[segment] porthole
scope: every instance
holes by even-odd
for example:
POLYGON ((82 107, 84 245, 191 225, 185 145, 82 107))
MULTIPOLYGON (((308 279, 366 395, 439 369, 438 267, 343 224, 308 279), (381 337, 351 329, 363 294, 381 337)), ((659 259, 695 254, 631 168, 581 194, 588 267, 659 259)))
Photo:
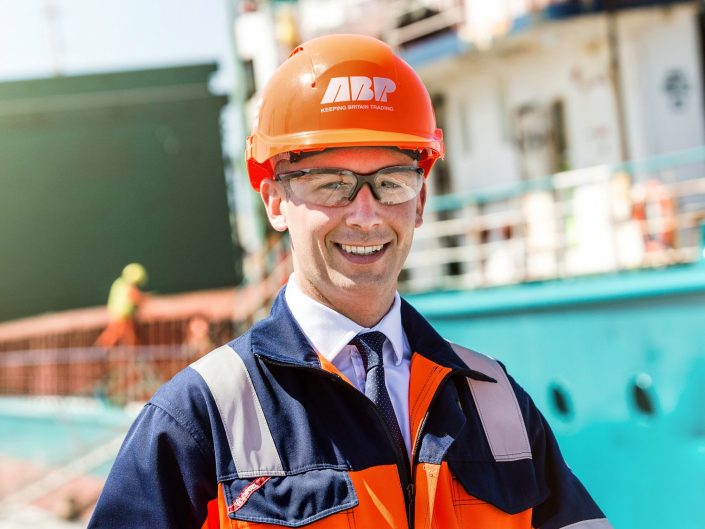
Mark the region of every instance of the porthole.
POLYGON ((566 388, 560 382, 552 382, 548 388, 549 394, 549 402, 554 413, 563 420, 567 421, 572 419, 574 415, 574 411, 571 397, 566 388))
POLYGON ((633 378, 631 385, 631 397, 634 408, 642 415, 650 417, 656 414, 655 390, 653 386, 653 381, 650 375, 645 373, 641 373, 633 378))

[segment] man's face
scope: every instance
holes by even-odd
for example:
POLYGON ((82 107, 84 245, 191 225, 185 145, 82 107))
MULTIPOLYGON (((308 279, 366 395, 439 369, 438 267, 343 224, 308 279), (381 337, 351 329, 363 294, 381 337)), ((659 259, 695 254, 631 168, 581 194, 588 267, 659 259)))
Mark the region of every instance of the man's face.
MULTIPOLYGON (((397 205, 383 205, 376 200, 367 185, 363 186, 352 203, 342 207, 329 207, 306 203, 287 191, 284 183, 267 180, 262 187, 262 194, 272 226, 279 231, 289 230, 293 251, 294 269, 299 287, 311 297, 336 310, 354 303, 390 303, 396 290, 397 278, 410 249, 414 229, 421 225, 426 191, 424 186, 416 198, 397 205)), ((386 148, 340 148, 323 151, 293 163, 282 161, 277 164, 276 174, 308 168, 343 168, 365 175, 388 166, 416 165, 415 161, 402 152, 386 148)))

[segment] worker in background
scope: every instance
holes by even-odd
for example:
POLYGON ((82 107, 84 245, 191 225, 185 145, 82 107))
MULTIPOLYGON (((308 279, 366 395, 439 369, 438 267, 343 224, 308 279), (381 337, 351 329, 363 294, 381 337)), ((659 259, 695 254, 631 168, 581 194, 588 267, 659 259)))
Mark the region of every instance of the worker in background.
POLYGON ((196 361, 159 390, 136 419, 113 466, 89 528, 245 528, 286 527, 382 529, 530 529, 609 529, 609 523, 563 459, 548 424, 528 396, 497 361, 442 338, 397 292, 398 276, 409 251, 415 229, 422 225, 430 170, 445 150, 427 91, 416 73, 383 42, 360 35, 331 35, 298 45, 264 89, 257 124, 246 145, 250 184, 260 193, 272 228, 290 235, 294 273, 275 301, 270 316, 239 337, 196 361))
POLYGON ((186 324, 185 329, 184 344, 183 342, 182 350, 185 360, 190 361, 194 361, 211 351, 215 345, 211 337, 210 323, 207 317, 201 314, 196 314, 190 318, 186 324))
POLYGON ((107 327, 96 340, 96 344, 106 347, 112 347, 119 344, 130 346, 135 346, 139 342, 136 327, 136 321, 138 310, 145 296, 141 289, 146 285, 148 278, 146 270, 140 263, 131 263, 124 267, 121 276, 114 281, 110 290, 107 305, 109 320, 107 327))

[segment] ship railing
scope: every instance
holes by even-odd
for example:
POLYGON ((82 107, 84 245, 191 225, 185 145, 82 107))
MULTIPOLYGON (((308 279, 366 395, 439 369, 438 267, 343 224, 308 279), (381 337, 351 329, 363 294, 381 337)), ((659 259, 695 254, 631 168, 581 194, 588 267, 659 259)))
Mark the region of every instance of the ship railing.
POLYGON ((156 389, 204 353, 185 345, 150 345, 146 346, 118 346, 113 348, 95 347, 77 347, 25 350, 0 354, 0 394, 15 395, 88 396, 119 405, 149 399, 156 389))
MULTIPOLYGON (((291 273, 291 255, 288 248, 288 241, 277 234, 272 234, 260 253, 250 255, 250 281, 232 293, 233 302, 232 311, 225 320, 197 310, 203 300, 191 311, 187 305, 190 299, 180 300, 171 312, 169 299, 160 300, 160 311, 142 311, 137 322, 139 345, 106 347, 93 345, 107 323, 107 316, 102 306, 42 316, 20 322, 22 329, 6 333, 4 339, 0 338, 0 395, 46 395, 95 397, 116 404, 147 400, 157 388, 180 370, 211 350, 218 344, 225 343, 266 314, 274 298, 291 273)), ((221 304, 223 300, 219 297, 211 298, 221 304)))
POLYGON ((463 0, 419 0, 415 1, 403 0, 397 0, 389 5, 389 11, 394 14, 394 20, 390 23, 391 27, 383 37, 390 45, 401 47, 427 37, 435 35, 441 32, 460 27, 465 21, 465 9, 463 0))
POLYGON ((477 288, 690 263, 702 259, 701 225, 705 222, 705 147, 613 166, 606 165, 559 173, 543 179, 490 190, 432 197, 426 207, 423 226, 418 229, 401 277, 400 288, 406 291, 477 288))

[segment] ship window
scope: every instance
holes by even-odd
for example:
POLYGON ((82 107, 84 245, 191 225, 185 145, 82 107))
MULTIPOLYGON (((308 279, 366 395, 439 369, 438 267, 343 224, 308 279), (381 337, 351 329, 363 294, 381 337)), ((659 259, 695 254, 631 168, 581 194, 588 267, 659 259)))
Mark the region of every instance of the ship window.
POLYGON ((633 402, 636 409, 644 415, 651 416, 655 415, 656 411, 656 407, 654 401, 654 393, 652 379, 647 373, 641 373, 634 378, 631 390, 633 402))
POLYGON ((557 382, 553 382, 549 387, 549 400, 554 411, 562 420, 570 420, 573 416, 573 405, 569 394, 563 385, 557 382))

